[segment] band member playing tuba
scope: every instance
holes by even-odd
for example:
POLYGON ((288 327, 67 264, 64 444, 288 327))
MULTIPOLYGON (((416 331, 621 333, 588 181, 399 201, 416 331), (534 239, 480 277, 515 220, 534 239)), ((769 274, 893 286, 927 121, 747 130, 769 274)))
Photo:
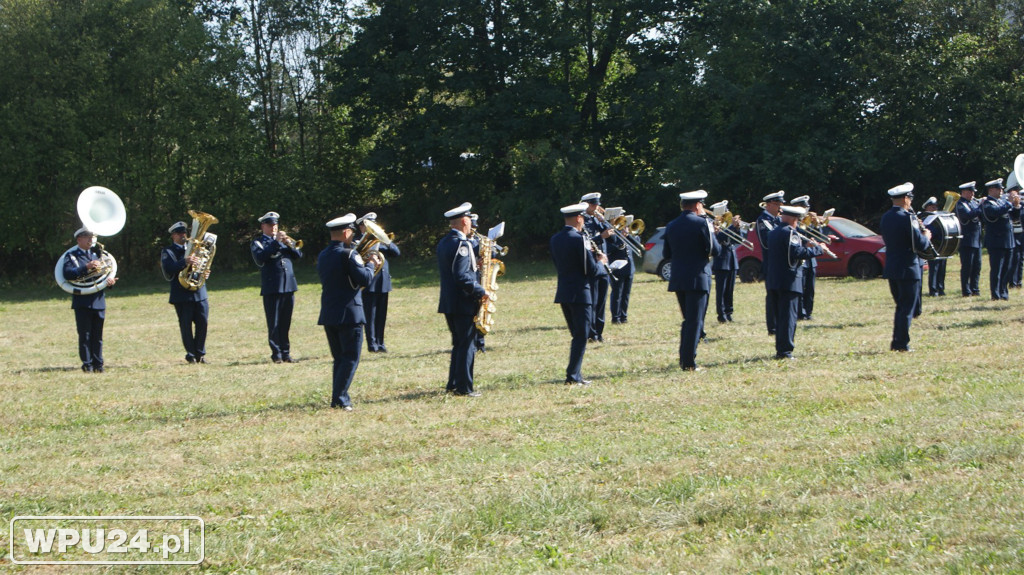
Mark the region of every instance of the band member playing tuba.
POLYGON ((362 303, 362 295, 374 276, 374 270, 382 264, 379 252, 373 252, 365 263, 352 244, 356 223, 356 216, 350 213, 325 223, 331 235, 330 244, 318 255, 317 268, 322 285, 321 306, 318 324, 323 325, 333 359, 331 407, 352 411, 349 389, 359 362, 362 345, 363 325, 366 320, 362 303))
MULTIPOLYGON (((103 328, 105 317, 105 288, 91 293, 74 293, 72 301, 72 308, 75 312, 76 326, 78 335, 80 359, 82 363, 81 369, 85 372, 104 372, 104 361, 102 348, 103 328)), ((95 242, 95 234, 83 226, 75 232, 74 237, 77 243, 77 248, 66 252, 63 263, 63 277, 70 279, 77 279, 92 273, 103 265, 101 260, 102 254, 95 242)), ((105 282, 107 288, 115 284, 117 278, 110 276, 105 282)))
MULTIPOLYGON (((178 221, 167 230, 171 234, 172 244, 161 252, 161 265, 165 278, 169 279, 170 287, 169 303, 174 305, 178 321, 182 343, 186 352, 185 359, 189 364, 205 363, 205 344, 208 327, 209 304, 205 283, 193 291, 184 288, 179 280, 179 273, 189 265, 195 266, 199 265, 199 259, 194 255, 186 255, 187 224, 183 221, 178 221)), ((204 272, 208 277, 209 269, 204 272)))
POLYGON ((683 319, 680 331, 679 364, 684 371, 697 371, 696 358, 698 344, 703 332, 704 319, 707 309, 711 284, 711 261, 721 250, 714 232, 712 220, 705 215, 704 201, 708 194, 703 189, 679 194, 682 213, 666 225, 664 233, 665 241, 662 255, 671 261, 672 271, 669 281, 668 291, 675 292, 683 319))
POLYGON ((275 212, 268 212, 259 218, 262 234, 251 242, 251 253, 254 260, 261 270, 261 289, 268 332, 268 341, 271 351, 271 358, 274 363, 292 363, 289 335, 292 314, 294 307, 294 295, 297 290, 297 283, 294 273, 293 260, 301 259, 303 254, 298 243, 279 230, 278 224, 280 216, 275 212))
MULTIPOLYGON (((365 334, 368 351, 372 353, 386 353, 387 349, 384 342, 384 334, 387 318, 389 294, 392 290, 390 270, 388 261, 392 258, 400 256, 401 251, 394 241, 387 243, 377 243, 372 250, 385 256, 380 270, 373 278, 362 294, 364 310, 366 315, 365 334)), ((374 212, 370 212, 356 220, 361 237, 368 233, 367 226, 364 222, 376 222, 378 215, 374 212)))

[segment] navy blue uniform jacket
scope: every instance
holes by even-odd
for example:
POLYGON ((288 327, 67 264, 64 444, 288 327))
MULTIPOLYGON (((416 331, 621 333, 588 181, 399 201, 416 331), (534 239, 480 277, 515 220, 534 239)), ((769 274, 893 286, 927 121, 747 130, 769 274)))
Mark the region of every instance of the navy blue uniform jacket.
MULTIPOLYGON (((738 263, 736 253, 737 243, 723 231, 719 231, 716 235, 718 241, 720 245, 720 251, 714 258, 712 264, 713 271, 729 271, 738 269, 738 263)), ((738 226, 731 226, 731 230, 742 236, 742 233, 738 226)))
POLYGON ((486 294, 477 279, 476 262, 470 242, 460 231, 452 229, 440 241, 437 247, 437 255, 440 277, 440 296, 438 313, 467 315, 476 315, 481 298, 486 294))
POLYGON ((955 206, 954 211, 960 223, 963 236, 959 245, 962 248, 982 248, 981 235, 982 228, 980 220, 982 213, 981 204, 977 199, 969 201, 961 197, 957 202, 955 206))
POLYGON ((987 196, 982 204, 982 214, 985 228, 984 247, 989 249, 998 248, 1011 250, 1014 246, 1011 217, 1015 213, 1019 219, 1020 208, 1014 209, 1011 203, 1004 199, 995 199, 987 196))
POLYGON ((710 291, 711 283, 711 258, 720 254, 720 246, 711 226, 710 220, 686 209, 678 217, 667 224, 664 235, 663 257, 671 261, 671 272, 668 291, 710 291))
POLYGON ((165 275, 170 276, 170 292, 169 303, 182 303, 192 301, 200 301, 208 299, 207 292, 205 284, 195 291, 184 289, 178 280, 178 275, 187 265, 185 258, 185 245, 173 244, 161 251, 161 265, 165 275))
POLYGON ((369 285, 374 269, 363 262, 356 251, 345 247, 341 241, 331 241, 327 247, 318 255, 317 268, 322 285, 321 306, 318 325, 347 325, 364 324, 365 320, 360 289, 369 285))
POLYGON ((819 247, 803 247, 803 239, 797 234, 792 226, 784 224, 769 232, 768 241, 771 274, 767 280, 766 289, 803 293, 804 260, 820 255, 823 250, 819 247))
POLYGON ((899 207, 894 206, 882 216, 880 223, 881 234, 886 247, 886 260, 883 277, 887 279, 900 280, 921 280, 921 267, 915 249, 922 251, 926 249, 930 243, 918 226, 913 221, 909 212, 899 207))
POLYGON ((303 253, 299 250, 290 248, 286 245, 264 234, 262 234, 251 243, 251 252, 254 260, 261 269, 261 295, 297 292, 297 283, 295 278, 292 260, 302 259, 303 253))
MULTIPOLYGON (((76 279, 88 273, 87 262, 100 259, 97 247, 89 250, 75 249, 66 255, 64 260, 63 273, 66 279, 76 279)), ((91 294, 74 294, 72 300, 72 309, 82 309, 105 310, 105 289, 91 294)))
POLYGON ((586 247, 582 233, 568 225, 550 238, 549 247, 557 272, 557 286, 554 303, 565 304, 593 304, 589 282, 598 276, 598 267, 602 268, 591 250, 586 247))

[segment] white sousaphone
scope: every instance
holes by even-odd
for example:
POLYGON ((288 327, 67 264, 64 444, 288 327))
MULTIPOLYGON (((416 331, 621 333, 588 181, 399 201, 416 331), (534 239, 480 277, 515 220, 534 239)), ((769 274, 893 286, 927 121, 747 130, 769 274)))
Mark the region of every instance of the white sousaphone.
POLYGON ((1024 185, 1024 154, 1019 154, 1014 161, 1013 170, 1007 175, 1005 189, 1009 190, 1018 186, 1024 185))
MULTIPOLYGON (((77 201, 77 213, 84 227, 98 236, 112 236, 120 232, 126 222, 126 212, 123 202, 112 190, 98 186, 92 186, 82 191, 77 201)), ((95 293, 105 288, 109 277, 117 277, 117 264, 115 258, 103 249, 103 245, 97 242, 91 249, 100 254, 102 265, 95 270, 79 278, 71 279, 64 278, 63 269, 64 261, 68 254, 76 249, 77 245, 71 247, 58 258, 54 270, 54 276, 57 283, 64 291, 78 295, 95 293)))

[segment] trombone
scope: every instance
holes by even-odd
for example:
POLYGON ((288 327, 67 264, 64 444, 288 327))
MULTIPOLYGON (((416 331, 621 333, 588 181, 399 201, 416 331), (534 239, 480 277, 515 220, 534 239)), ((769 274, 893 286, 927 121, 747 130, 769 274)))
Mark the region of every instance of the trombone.
POLYGON ((832 243, 831 238, 821 230, 827 225, 830 218, 835 212, 835 208, 831 208, 824 212, 822 216, 819 216, 813 212, 808 212, 803 219, 798 221, 798 228, 808 236, 820 243, 828 245, 832 243))
POLYGON ((646 250, 645 247, 638 238, 643 232, 645 228, 644 220, 636 219, 631 215, 619 215, 610 222, 616 234, 637 257, 643 257, 646 250))
POLYGON ((737 217, 735 219, 732 213, 728 209, 728 200, 723 200, 710 206, 713 221, 717 231, 721 232, 727 237, 734 242, 742 245, 748 249, 753 250, 755 246, 745 237, 751 227, 737 217), (739 220, 738 225, 740 232, 733 230, 731 226, 739 220))

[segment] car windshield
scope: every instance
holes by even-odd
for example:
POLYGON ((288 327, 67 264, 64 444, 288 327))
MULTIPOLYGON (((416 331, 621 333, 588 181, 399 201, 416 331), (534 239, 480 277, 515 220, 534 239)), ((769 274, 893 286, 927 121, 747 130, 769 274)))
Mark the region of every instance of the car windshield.
POLYGON ((841 235, 847 238, 858 238, 869 237, 879 235, 868 228, 860 224, 850 220, 846 220, 832 219, 827 224, 841 235))

